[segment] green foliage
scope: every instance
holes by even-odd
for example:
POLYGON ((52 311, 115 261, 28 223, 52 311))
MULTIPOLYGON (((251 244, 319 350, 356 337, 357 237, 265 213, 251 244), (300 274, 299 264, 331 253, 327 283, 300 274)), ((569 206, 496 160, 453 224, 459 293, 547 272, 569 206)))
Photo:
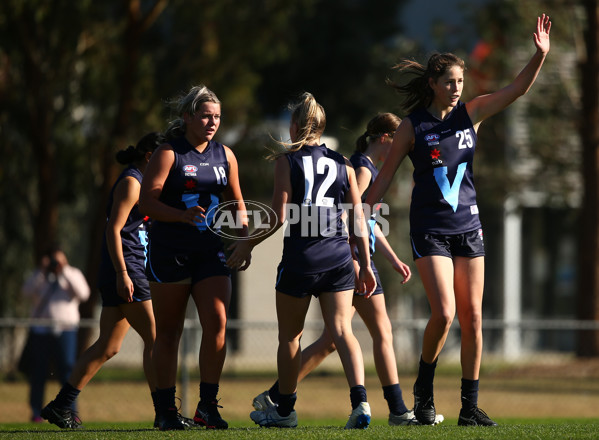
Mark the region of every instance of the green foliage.
POLYGON ((576 118, 571 116, 580 111, 578 95, 577 55, 573 48, 579 44, 581 23, 577 17, 579 6, 573 3, 557 1, 516 1, 495 0, 487 3, 472 18, 481 37, 479 42, 489 50, 487 57, 469 57, 465 98, 497 90, 509 83, 525 65, 535 51, 532 36, 536 26, 536 17, 545 12, 554 19, 551 34, 551 49, 537 80, 529 92, 506 110, 481 124, 476 170, 479 199, 498 206, 508 194, 516 193, 524 205, 531 203, 556 207, 576 207, 580 197, 580 142, 577 135, 576 118))
MULTIPOLYGON (((165 128, 170 116, 164 104, 167 99, 201 82, 214 90, 223 103, 223 119, 218 138, 234 149, 240 164, 242 190, 247 199, 269 202, 272 189, 272 164, 264 159, 280 129, 264 123, 284 117, 285 104, 302 91, 311 91, 324 106, 328 117, 326 134, 338 138, 342 154, 350 154, 367 121, 379 111, 399 111, 397 96, 384 83, 398 59, 419 54, 418 45, 402 38, 398 17, 405 0, 332 0, 182 1, 76 1, 6 0, 0 3, 0 153, 5 159, 0 165, 0 246, 3 250, 0 285, 7 294, 0 296, 0 315, 23 315, 23 304, 18 301, 22 278, 33 265, 41 240, 60 239, 72 262, 91 275, 95 270, 106 194, 118 170, 113 153, 133 143, 145 132, 165 128)), ((438 50, 453 50, 467 58, 469 74, 465 98, 497 89, 512 79, 533 51, 531 36, 536 15, 546 11, 560 21, 552 30, 552 51, 537 83, 526 98, 524 113, 528 124, 530 152, 538 172, 511 178, 504 161, 513 154, 506 138, 506 114, 495 116, 481 126, 476 178, 483 212, 495 212, 507 193, 529 184, 536 191, 535 181, 552 183, 543 187, 547 199, 558 206, 570 203, 576 193, 577 141, 574 132, 577 103, 577 76, 563 69, 563 57, 571 55, 579 34, 578 10, 567 2, 491 0, 478 7, 462 7, 473 14, 469 21, 482 40, 492 45, 490 56, 478 62, 468 56, 476 41, 467 40, 473 32, 454 32, 454 39, 447 39, 448 29, 440 28, 438 50), (447 48, 448 41, 459 42, 459 47, 447 48)), ((402 166, 386 199, 393 204, 391 242, 404 262, 412 260, 406 242, 411 167, 402 166)), ((388 274, 390 294, 421 291, 418 279, 400 287, 395 273, 388 274)))
POLYGON ((5 157, 20 159, 0 163, 1 217, 0 245, 4 252, 0 281, 6 295, 0 296, 0 315, 22 315, 17 306, 21 282, 47 241, 60 240, 72 263, 84 269, 93 285, 107 193, 118 171, 113 153, 133 143, 147 131, 164 129, 170 117, 164 105, 167 99, 199 83, 205 83, 217 93, 223 103, 223 122, 219 135, 240 155, 242 188, 249 199, 270 200, 271 164, 263 160, 270 137, 262 125, 266 117, 278 116, 293 91, 313 89, 328 108, 330 135, 346 136, 349 151, 356 135, 352 125, 362 125, 378 107, 387 110, 378 99, 388 62, 389 39, 398 32, 395 15, 400 2, 385 0, 374 7, 367 0, 349 2, 261 0, 256 2, 220 1, 185 1, 119 2, 8 0, 0 4, 0 122, 0 153, 5 157))

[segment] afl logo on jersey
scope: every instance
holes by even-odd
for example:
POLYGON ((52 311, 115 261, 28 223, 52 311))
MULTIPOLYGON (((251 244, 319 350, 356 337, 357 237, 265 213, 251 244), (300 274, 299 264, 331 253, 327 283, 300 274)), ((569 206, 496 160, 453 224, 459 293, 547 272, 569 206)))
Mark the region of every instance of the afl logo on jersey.
POLYGON ((197 167, 194 165, 184 165, 183 167, 184 175, 187 176, 195 176, 197 175, 198 167, 197 167))
POLYGON ((439 145, 440 136, 438 134, 433 133, 425 135, 424 139, 428 144, 428 146, 439 145))

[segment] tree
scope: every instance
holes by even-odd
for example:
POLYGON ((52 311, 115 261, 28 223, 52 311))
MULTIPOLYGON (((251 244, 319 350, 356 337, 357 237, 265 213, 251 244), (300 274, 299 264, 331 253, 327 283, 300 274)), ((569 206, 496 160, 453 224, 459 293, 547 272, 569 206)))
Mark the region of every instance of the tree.
POLYGON ((0 5, 1 77, 0 85, 2 130, 0 143, 3 157, 12 159, 3 163, 1 176, 2 196, 2 220, 5 227, 2 242, 6 257, 2 275, 6 282, 2 287, 12 295, 3 295, 0 310, 4 315, 6 304, 16 304, 20 287, 19 279, 8 275, 32 259, 37 261, 46 248, 56 239, 59 225, 59 201, 69 198, 68 176, 60 172, 60 160, 67 156, 64 146, 70 133, 66 127, 73 94, 69 89, 78 79, 74 66, 81 53, 78 46, 79 37, 87 24, 86 13, 88 2, 79 2, 75 5, 65 1, 58 1, 51 4, 43 1, 5 1, 0 5), (60 126, 66 128, 60 134, 55 129, 60 126))
MULTIPOLYGON (((116 79, 114 87, 116 94, 116 108, 110 131, 109 139, 119 145, 123 145, 131 135, 132 122, 139 122, 134 119, 137 90, 136 86, 140 76, 144 36, 159 17, 168 4, 168 0, 159 0, 152 3, 146 11, 142 11, 141 0, 129 0, 126 4, 126 17, 124 29, 120 37, 121 44, 120 49, 117 53, 115 67, 116 79)), ((100 252, 105 222, 104 209, 106 205, 111 187, 119 172, 119 167, 114 159, 114 147, 107 143, 99 144, 97 159, 99 163, 102 178, 101 183, 96 189, 95 215, 91 218, 91 222, 86 271, 91 286, 97 285, 97 271, 100 261, 100 252)), ((88 301, 80 306, 82 317, 92 318, 95 310, 96 301, 88 301)), ((80 332, 80 347, 85 347, 90 336, 90 329, 84 328, 80 332)), ((142 132, 136 136, 141 137, 142 132)))
MULTIPOLYGON (((278 93, 288 74, 310 62, 328 67, 321 77, 338 88, 325 99, 336 102, 337 108, 355 108, 353 115, 362 113, 355 94, 341 94, 339 90, 356 90, 356 80, 351 72, 335 72, 335 63, 329 62, 330 53, 336 54, 336 64, 357 50, 368 55, 360 64, 361 73, 367 72, 394 29, 385 30, 368 0, 355 1, 342 9, 352 20, 340 33, 328 28, 326 46, 309 56, 317 39, 303 40, 312 21, 324 13, 332 20, 345 2, 264 0, 253 2, 223 1, 139 0, 96 2, 89 0, 78 1, 8 0, 0 2, 0 151, 7 160, 0 163, 0 220, 3 226, 0 236, 4 264, 0 270, 0 283, 7 294, 0 297, 0 315, 20 315, 26 313, 18 297, 22 277, 50 241, 61 240, 72 262, 84 269, 90 283, 94 287, 108 192, 118 170, 113 153, 138 139, 143 133, 166 128, 164 100, 203 82, 215 91, 223 103, 222 135, 239 132, 225 141, 234 148, 240 139, 253 140, 252 129, 262 124, 264 117, 280 111, 280 102, 291 96, 278 93), (269 66, 288 66, 278 78, 264 75, 269 66), (278 94, 281 99, 275 103, 261 98, 278 94)), ((263 179, 250 173, 263 166, 263 146, 256 142, 252 149, 239 151, 250 179, 263 179)), ((358 79, 362 98, 381 87, 384 79, 360 74, 358 79)), ((386 1, 386 25, 393 19, 395 2, 386 1)), ((98 300, 93 297, 83 311, 89 317, 98 300)), ((311 86, 297 75, 297 90, 311 86)), ((340 124, 335 124, 335 131, 344 132, 340 124)))
MULTIPOLYGON (((578 319, 599 322, 599 6, 597 0, 584 0, 586 27, 584 32, 585 56, 581 63, 581 83, 582 109, 580 123, 580 134, 583 145, 582 173, 584 178, 584 193, 581 211, 580 233, 579 266, 578 319)), ((579 332, 577 354, 582 357, 599 356, 599 332, 587 330, 579 332)))

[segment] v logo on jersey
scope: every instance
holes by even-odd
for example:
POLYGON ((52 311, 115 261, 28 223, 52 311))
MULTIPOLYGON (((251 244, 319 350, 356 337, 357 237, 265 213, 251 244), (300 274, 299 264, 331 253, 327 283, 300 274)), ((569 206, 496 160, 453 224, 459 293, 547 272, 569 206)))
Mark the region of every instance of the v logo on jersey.
POLYGON ((457 172, 453 184, 450 185, 447 175, 447 166, 434 168, 434 177, 442 193, 444 198, 452 208, 455 213, 457 211, 459 200, 459 191, 465 172, 467 164, 465 162, 458 165, 457 172))
MULTIPOLYGON (((195 222, 197 226, 198 230, 203 231, 207 229, 207 225, 211 224, 216 210, 212 209, 217 206, 219 202, 219 197, 210 193, 211 202, 210 206, 206 210, 206 216, 205 221, 195 222)), ((182 194, 182 200, 185 204, 186 208, 190 208, 198 205, 199 198, 199 194, 182 194)))

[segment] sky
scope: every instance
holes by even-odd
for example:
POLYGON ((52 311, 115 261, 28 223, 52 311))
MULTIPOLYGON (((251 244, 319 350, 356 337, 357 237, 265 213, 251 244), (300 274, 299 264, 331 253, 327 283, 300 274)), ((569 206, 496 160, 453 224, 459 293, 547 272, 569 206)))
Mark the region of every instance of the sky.
POLYGON ((409 0, 400 12, 400 21, 406 37, 418 41, 425 51, 440 50, 452 50, 461 49, 469 51, 476 42, 477 38, 474 26, 469 26, 466 20, 468 15, 472 14, 471 8, 483 5, 488 0, 409 0), (441 30, 444 40, 450 47, 438 48, 433 35, 441 30), (463 47, 464 41, 468 41, 471 47, 463 47), (460 46, 454 48, 450 46, 460 46))

